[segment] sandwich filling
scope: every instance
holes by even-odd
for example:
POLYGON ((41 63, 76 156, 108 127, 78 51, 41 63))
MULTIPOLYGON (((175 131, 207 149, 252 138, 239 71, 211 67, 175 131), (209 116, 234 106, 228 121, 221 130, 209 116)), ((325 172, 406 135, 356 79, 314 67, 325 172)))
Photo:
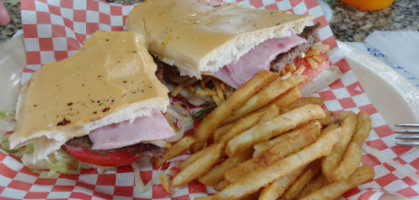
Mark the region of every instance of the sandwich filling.
POLYGON ((108 125, 94 130, 89 133, 89 135, 74 138, 66 142, 66 145, 76 146, 101 153, 106 153, 120 151, 127 151, 131 154, 153 157, 157 157, 161 156, 163 152, 163 148, 150 142, 166 139, 176 135, 161 112, 157 110, 153 110, 151 116, 145 116, 137 118, 131 122, 129 121, 125 121, 108 125))
MULTIPOLYGON (((228 87, 224 89, 225 93, 236 89, 249 80, 258 72, 262 70, 269 70, 277 72, 281 72, 285 71, 286 66, 291 64, 299 67, 291 71, 296 71, 302 66, 308 65, 297 58, 309 50, 318 39, 318 30, 321 24, 316 24, 313 26, 309 26, 304 28, 303 32, 298 35, 294 34, 287 37, 270 39, 258 45, 240 58, 237 62, 228 64, 212 75, 228 87)), ((207 104, 215 104, 213 98, 207 97, 212 95, 199 95, 211 93, 205 90, 205 87, 210 88, 218 85, 206 80, 205 75, 201 81, 194 77, 182 76, 176 67, 171 66, 155 58, 155 62, 159 65, 156 73, 157 77, 166 84, 171 91, 173 96, 178 96, 186 100, 195 105, 207 104), (181 85, 182 89, 176 92, 176 86, 181 85)), ((330 65, 326 54, 321 53, 315 68, 306 70, 300 68, 299 73, 307 76, 310 80, 330 65)))
POLYGON ((306 40, 300 37, 295 34, 290 35, 292 36, 287 37, 270 39, 258 45, 240 58, 237 62, 231 63, 225 66, 213 74, 214 76, 228 85, 236 89, 238 88, 249 80, 256 75, 256 73, 262 70, 270 70, 270 63, 275 59, 278 54, 284 53, 288 51, 292 48, 296 46, 306 42, 306 40))

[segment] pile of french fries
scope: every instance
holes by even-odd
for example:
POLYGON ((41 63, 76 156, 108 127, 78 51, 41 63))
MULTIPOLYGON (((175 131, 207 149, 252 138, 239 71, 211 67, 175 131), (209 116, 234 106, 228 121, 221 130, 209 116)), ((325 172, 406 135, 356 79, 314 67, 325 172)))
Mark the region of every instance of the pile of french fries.
POLYGON ((158 166, 190 149, 193 153, 190 157, 179 164, 180 171, 169 183, 167 178, 162 178, 166 189, 170 194, 170 187, 179 187, 197 179, 200 183, 214 187, 218 192, 214 195, 196 198, 201 200, 212 199, 259 199, 263 200, 284 199, 335 199, 352 188, 373 178, 375 174, 373 168, 366 165, 360 166, 362 154, 361 147, 371 131, 371 121, 367 113, 361 112, 357 114, 347 111, 340 112, 333 120, 332 113, 322 108, 323 102, 321 98, 313 97, 302 97, 298 86, 307 80, 306 76, 294 75, 284 78, 273 72, 261 71, 256 76, 234 92, 214 110, 206 116, 197 128, 194 137, 188 136, 181 139, 168 150, 163 157, 151 161, 158 166))

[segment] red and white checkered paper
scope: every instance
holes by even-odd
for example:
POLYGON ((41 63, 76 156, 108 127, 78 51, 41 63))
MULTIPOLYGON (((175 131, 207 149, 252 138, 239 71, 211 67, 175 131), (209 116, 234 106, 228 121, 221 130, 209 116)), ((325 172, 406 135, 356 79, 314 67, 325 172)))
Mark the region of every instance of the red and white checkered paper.
MULTIPOLYGON (((386 124, 382 117, 371 103, 348 64, 339 52, 336 41, 317 1, 313 0, 237 0, 240 5, 247 6, 252 6, 263 9, 274 9, 289 10, 297 14, 308 14, 316 17, 313 22, 320 22, 322 26, 319 32, 321 42, 330 45, 331 49, 329 55, 333 63, 338 66, 344 74, 342 78, 334 83, 329 87, 317 94, 325 100, 326 107, 331 111, 351 110, 355 112, 367 111, 372 119, 373 129, 363 148, 365 153, 362 162, 375 168, 376 176, 373 180, 349 191, 343 195, 343 199, 378 199, 381 195, 389 193, 412 198, 419 198, 419 148, 395 145, 394 132, 386 124)), ((26 82, 32 73, 48 62, 64 59, 79 49, 85 40, 97 30, 114 31, 122 31, 124 22, 133 5, 119 5, 93 0, 25 0, 21 1, 23 28, 27 59, 27 66, 23 74, 23 78, 26 82)), ((134 175, 131 166, 120 167, 117 171, 100 174, 95 170, 83 170, 77 175, 66 175, 62 174, 53 179, 43 179, 23 166, 19 158, 0 151, 0 199, 148 199, 168 199, 187 200, 213 192, 213 189, 194 182, 183 187, 174 189, 171 195, 166 193, 158 180, 152 185, 151 189, 142 194, 138 193, 134 186, 134 175)), ((152 167, 150 163, 144 162, 141 167, 141 176, 145 183, 158 176, 158 169, 152 167)), ((232 3, 236 0, 227 0, 232 3)))

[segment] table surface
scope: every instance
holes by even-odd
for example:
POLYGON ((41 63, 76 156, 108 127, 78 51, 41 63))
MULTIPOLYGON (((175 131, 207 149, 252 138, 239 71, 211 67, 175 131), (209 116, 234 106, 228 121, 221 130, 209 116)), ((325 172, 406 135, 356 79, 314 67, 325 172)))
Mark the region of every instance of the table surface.
MULTIPOLYGON (((375 30, 412 30, 419 31, 419 1, 415 0, 397 0, 389 7, 380 11, 370 12, 362 12, 337 0, 325 0, 330 4, 333 11, 333 16, 330 22, 330 26, 336 38, 341 41, 358 42, 363 42, 367 35, 375 30)), ((4 4, 10 15, 12 21, 8 25, 0 27, 0 44, 13 36, 17 30, 21 29, 21 24, 20 1, 16 0, 3 0, 4 4)), ((142 0, 106 0, 110 2, 121 3, 135 3, 142 0)))

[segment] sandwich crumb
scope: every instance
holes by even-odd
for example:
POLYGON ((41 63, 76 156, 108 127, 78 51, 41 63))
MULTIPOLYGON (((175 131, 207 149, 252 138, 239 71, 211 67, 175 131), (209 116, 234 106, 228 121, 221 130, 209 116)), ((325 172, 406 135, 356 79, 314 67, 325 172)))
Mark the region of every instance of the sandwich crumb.
POLYGON ((103 113, 109 111, 111 109, 109 107, 105 107, 102 111, 103 113))
POLYGON ((67 102, 67 106, 69 106, 73 105, 73 102, 69 102, 68 104, 67 102))

